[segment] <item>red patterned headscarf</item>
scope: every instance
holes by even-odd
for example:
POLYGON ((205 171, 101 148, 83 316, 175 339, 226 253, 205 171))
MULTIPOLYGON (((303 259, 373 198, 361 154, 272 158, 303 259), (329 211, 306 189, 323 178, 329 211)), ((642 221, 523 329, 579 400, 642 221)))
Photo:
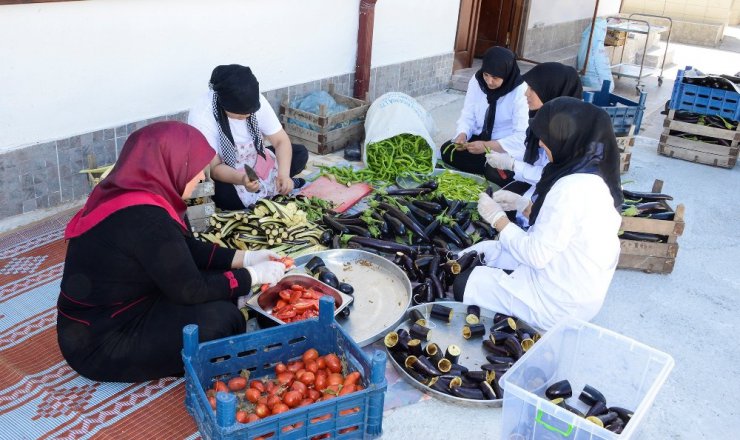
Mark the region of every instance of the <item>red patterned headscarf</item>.
POLYGON ((152 205, 162 207, 177 222, 185 229, 184 218, 187 206, 181 197, 187 183, 195 177, 211 160, 216 154, 205 138, 198 130, 184 123, 173 121, 155 123, 138 130, 129 136, 111 173, 94 188, 85 205, 71 220, 65 229, 65 239, 73 238, 85 233, 113 213, 124 208, 136 205, 152 205))

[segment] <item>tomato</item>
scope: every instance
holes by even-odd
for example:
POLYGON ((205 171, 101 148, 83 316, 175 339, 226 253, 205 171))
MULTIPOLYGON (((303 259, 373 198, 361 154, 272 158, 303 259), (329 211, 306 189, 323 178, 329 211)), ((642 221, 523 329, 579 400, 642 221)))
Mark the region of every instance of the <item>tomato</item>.
POLYGON ((283 403, 287 405, 288 407, 293 408, 299 405, 302 399, 301 393, 294 391, 287 391, 283 396, 283 403))
POLYGON ((298 371, 299 370, 304 368, 304 363, 301 361, 296 361, 289 363, 287 366, 288 371, 294 372, 294 373, 298 371))
POLYGON ((277 381, 282 385, 290 385, 293 381, 295 377, 295 373, 288 371, 286 371, 286 372, 278 374, 277 377, 277 381))
POLYGON ((333 373, 331 374, 330 374, 327 380, 327 384, 330 385, 340 385, 344 383, 344 377, 339 373, 333 373))
POLYGON ((313 418, 312 420, 311 418, 311 422, 314 423, 327 420, 331 418, 331 414, 325 414, 325 415, 313 418))
POLYGON ((325 388, 327 384, 327 377, 324 375, 316 375, 314 383, 315 388, 320 390, 325 388))
POLYGON ((363 388, 362 384, 357 384, 356 387, 356 391, 360 391, 364 390, 364 386, 363 388))
POLYGON ((237 422, 242 423, 248 423, 248 413, 245 411, 240 410, 236 412, 236 418, 237 422))
POLYGON ((263 382, 259 380, 252 380, 250 383, 250 388, 253 388, 259 390, 260 392, 264 392, 265 390, 265 386, 263 382))
POLYGON ((248 401, 252 403, 257 403, 261 395, 261 394, 258 389, 251 388, 246 391, 245 396, 248 401))
POLYGON ((279 363, 275 365, 275 371, 276 375, 284 372, 287 371, 287 366, 283 363, 279 363))
POLYGON ((318 366, 316 362, 312 360, 307 362, 306 361, 305 369, 315 374, 318 372, 318 366))
POLYGON ((341 362, 338 356, 334 353, 330 353, 325 356, 326 365, 327 369, 333 373, 340 373, 342 370, 341 362))
POLYGON ((295 429, 293 425, 288 425, 282 428, 282 432, 287 432, 291 431, 295 429))
POLYGON ((306 290, 303 286, 296 284, 292 285, 291 286, 291 290, 298 291, 302 292, 306 290))
POLYGON ((272 409, 272 414, 279 414, 287 411, 290 409, 286 404, 282 403, 277 403, 272 409))
POLYGON ((255 414, 260 418, 264 418, 270 415, 270 411, 267 405, 263 404, 257 404, 255 408, 255 414))
POLYGON ((282 309, 288 305, 288 304, 285 300, 281 299, 277 301, 277 302, 273 308, 273 313, 278 311, 281 309, 282 309))
POLYGON ((346 376, 343 383, 346 386, 350 384, 354 385, 359 381, 360 377, 361 377, 359 372, 357 371, 353 371, 346 376))
POLYGON ((260 419, 260 417, 253 413, 249 413, 247 417, 247 423, 250 423, 256 421, 260 419))
POLYGON ((324 393, 324 397, 326 397, 326 395, 332 395, 330 396, 335 397, 338 395, 341 388, 341 384, 332 384, 328 386, 325 389, 321 391, 324 393))
POLYGON ((313 400, 309 398, 305 398, 307 399, 303 399, 298 406, 301 407, 310 405, 314 403, 314 400, 313 400))
POLYGON ((342 388, 339 393, 339 396, 342 396, 355 392, 356 389, 354 384, 346 384, 342 386, 342 388))
POLYGON ((268 397, 267 403, 267 407, 272 409, 276 405, 281 403, 281 399, 278 395, 273 395, 268 397))
POLYGON ((215 396, 212 396, 208 398, 209 403, 213 410, 215 410, 217 402, 215 396))
POLYGON ((295 372, 295 377, 298 378, 306 372, 306 370, 302 368, 302 369, 299 370, 295 372))
POLYGON ((300 381, 307 385, 311 385, 313 384, 315 380, 315 376, 313 373, 309 372, 304 372, 299 378, 300 381))
POLYGON ((308 389, 306 385, 300 381, 294 381, 290 387, 290 389, 297 392, 302 396, 306 396, 307 394, 308 389))
POLYGON ((352 426, 354 427, 350 427, 339 430, 339 434, 343 434, 351 432, 356 430, 359 428, 356 426, 352 426))
POLYGON ((257 401, 258 404, 262 404, 266 405, 267 403, 268 396, 261 396, 257 401))
POLYGON ((279 293, 279 298, 285 302, 283 303, 287 303, 290 302, 292 291, 290 290, 284 289, 286 290, 281 290, 279 293))
POLYGON ((326 368, 326 361, 324 357, 320 357, 316 359, 316 360, 318 368, 321 370, 326 368))
POLYGON ((271 380, 267 382, 266 383, 263 390, 264 391, 269 393, 275 389, 275 383, 271 380))
POLYGON ((311 401, 315 401, 321 397, 321 392, 317 389, 310 388, 312 389, 308 389, 308 397, 311 401))
POLYGON ((227 392, 230 390, 229 389, 226 384, 222 381, 216 381, 214 384, 214 388, 216 391, 217 392, 227 392))
POLYGON ((229 390, 234 391, 238 391, 242 390, 247 387, 247 382, 246 378, 242 377, 236 377, 229 380, 228 385, 229 390))

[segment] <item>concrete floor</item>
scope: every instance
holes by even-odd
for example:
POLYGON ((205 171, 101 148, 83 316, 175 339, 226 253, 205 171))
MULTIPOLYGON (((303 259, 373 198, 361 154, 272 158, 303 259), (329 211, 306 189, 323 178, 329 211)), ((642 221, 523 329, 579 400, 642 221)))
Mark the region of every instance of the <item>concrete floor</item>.
MULTIPOLYGON (((664 191, 674 196, 675 202, 686 205, 686 230, 678 240, 680 247, 673 274, 663 275, 621 270, 616 272, 604 306, 593 322, 673 355, 676 365, 643 423, 639 435, 640 439, 737 439, 740 426, 737 398, 740 394, 740 354, 734 333, 740 326, 740 273, 737 268, 740 252, 740 194, 740 167, 729 170, 659 156, 656 151, 664 117, 659 112, 670 95, 677 66, 692 65, 706 72, 733 73, 740 67, 740 52, 676 45, 676 66, 666 70, 664 86, 658 88, 656 78, 647 78, 648 106, 640 136, 633 151, 630 171, 623 176, 634 190, 649 190, 655 178, 665 181, 664 191)), ((431 439, 467 438, 501 438, 501 409, 462 408, 432 399, 386 412, 384 416, 384 439, 418 438, 431 439)), ((418 100, 431 112, 439 128, 434 140, 440 143, 452 136, 464 94, 448 91, 422 97, 418 100)), ((616 94, 634 99, 634 79, 617 80, 616 94)))

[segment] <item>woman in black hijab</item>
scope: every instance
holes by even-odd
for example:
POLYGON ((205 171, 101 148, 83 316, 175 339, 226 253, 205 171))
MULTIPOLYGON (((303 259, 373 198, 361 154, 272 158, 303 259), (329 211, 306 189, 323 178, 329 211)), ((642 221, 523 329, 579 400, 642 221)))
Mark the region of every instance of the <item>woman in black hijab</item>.
POLYGON ((534 193, 534 203, 523 207, 522 213, 529 217, 530 227, 526 232, 510 222, 504 212, 506 208, 484 193, 479 196, 478 210, 481 217, 499 231, 499 241, 482 241, 462 252, 474 250, 484 254, 486 264, 458 276, 452 288, 457 300, 517 316, 546 330, 568 315, 588 321, 600 310, 619 258, 620 247, 617 235, 621 222, 619 208, 623 200, 619 175, 619 155, 610 117, 605 111, 591 104, 569 97, 559 97, 545 104, 537 113, 531 124, 532 131, 550 160, 534 193), (504 269, 513 271, 508 275, 504 269))
POLYGON ((523 143, 528 120, 528 115, 525 95, 526 87, 519 70, 515 56, 510 50, 502 47, 491 47, 484 55, 481 69, 471 78, 466 95, 464 107, 457 123, 457 137, 441 146, 442 159, 446 164, 461 171, 477 174, 486 174, 487 178, 500 185, 510 181, 514 173, 497 173, 492 169, 487 169, 485 155, 487 151, 507 152, 515 156, 521 156, 523 152, 523 143), (449 144, 455 144, 454 148, 449 144))

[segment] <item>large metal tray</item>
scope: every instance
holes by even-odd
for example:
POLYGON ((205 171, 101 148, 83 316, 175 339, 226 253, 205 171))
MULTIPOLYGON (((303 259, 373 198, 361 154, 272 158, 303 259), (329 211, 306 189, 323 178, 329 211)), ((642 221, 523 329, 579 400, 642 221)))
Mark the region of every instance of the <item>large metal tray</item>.
MULTIPOLYGON (((482 339, 488 337, 487 333, 481 337, 466 340, 462 335, 462 331, 467 313, 467 305, 457 302, 436 302, 433 304, 439 304, 449 307, 453 310, 453 316, 449 324, 435 318, 429 318, 432 304, 423 304, 409 308, 409 312, 414 309, 419 310, 427 320, 427 326, 431 329, 429 342, 436 342, 443 351, 451 344, 459 345, 462 353, 459 360, 460 364, 472 370, 479 370, 481 365, 487 363, 486 354, 482 346, 482 339)), ((441 400, 457 404, 479 407, 502 407, 502 399, 488 400, 487 401, 461 398, 436 391, 415 380, 389 353, 388 360, 405 380, 419 390, 441 400)), ((480 322, 488 329, 493 325, 493 317, 495 313, 489 310, 481 308, 480 322)), ((403 328, 409 330, 408 311, 403 322, 396 329, 403 328)))
POLYGON ((304 266, 314 255, 322 258, 328 268, 343 282, 351 284, 354 288, 354 299, 349 318, 337 320, 359 346, 365 346, 379 339, 400 323, 411 303, 411 284, 405 273, 397 266, 387 259, 365 251, 348 249, 334 249, 300 256, 295 261, 296 268, 288 273, 305 272, 304 266))
POLYGON ((254 296, 247 301, 247 305, 256 312, 279 324, 285 324, 285 322, 275 317, 272 313, 272 309, 279 299, 279 292, 290 287, 295 284, 332 296, 335 301, 335 316, 342 310, 350 305, 353 301, 353 297, 345 294, 325 284, 310 276, 302 274, 288 274, 280 280, 277 284, 254 296))

